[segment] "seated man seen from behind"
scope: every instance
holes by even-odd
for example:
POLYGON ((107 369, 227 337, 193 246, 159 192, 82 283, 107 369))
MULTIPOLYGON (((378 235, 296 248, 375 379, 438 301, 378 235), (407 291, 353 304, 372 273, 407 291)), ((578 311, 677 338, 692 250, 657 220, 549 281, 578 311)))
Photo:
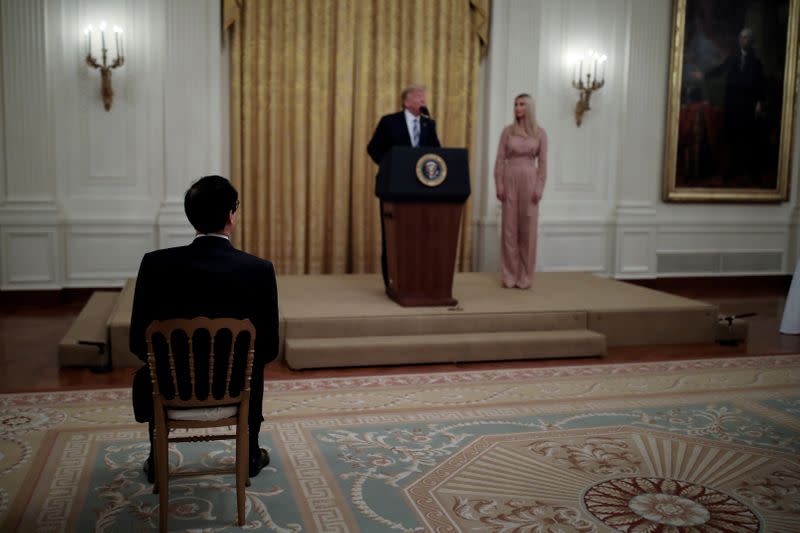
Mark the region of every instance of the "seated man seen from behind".
POLYGON ((186 246, 158 250, 146 254, 142 259, 136 283, 130 329, 130 350, 146 364, 135 373, 133 384, 133 405, 136 421, 149 423, 150 454, 144 466, 149 482, 153 482, 155 471, 153 464, 153 442, 154 420, 151 376, 147 361, 146 329, 152 321, 182 318, 189 319, 197 317, 249 319, 256 329, 249 412, 249 476, 254 477, 270 462, 267 451, 259 447, 258 438, 261 424, 264 375, 264 365, 276 358, 278 351, 278 303, 275 271, 271 262, 238 250, 229 242, 239 202, 237 191, 228 180, 220 176, 206 176, 194 183, 185 194, 184 204, 186 215, 197 233, 192 243, 186 246))

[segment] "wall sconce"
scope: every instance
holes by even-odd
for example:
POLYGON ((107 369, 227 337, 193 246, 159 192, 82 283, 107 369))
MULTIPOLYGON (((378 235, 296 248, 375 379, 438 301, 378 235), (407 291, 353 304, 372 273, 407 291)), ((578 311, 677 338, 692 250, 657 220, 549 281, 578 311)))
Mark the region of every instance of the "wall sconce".
POLYGON ((590 97, 593 92, 600 89, 604 84, 605 64, 608 58, 606 55, 589 49, 583 57, 573 57, 570 62, 572 63, 572 86, 579 90, 579 99, 576 104, 574 113, 577 127, 581 127, 582 117, 585 111, 590 110, 590 97), (600 70, 598 76, 598 65, 600 70))
POLYGON ((124 64, 124 52, 122 30, 119 26, 114 26, 113 30, 115 40, 116 58, 110 65, 107 60, 108 51, 106 47, 106 22, 102 21, 99 26, 101 47, 101 56, 102 62, 98 62, 96 57, 92 55, 92 40, 93 28, 91 24, 84 30, 85 42, 86 63, 93 68, 100 69, 101 77, 101 94, 103 99, 105 111, 109 111, 112 103, 114 94, 111 82, 111 77, 112 69, 116 69, 124 64))

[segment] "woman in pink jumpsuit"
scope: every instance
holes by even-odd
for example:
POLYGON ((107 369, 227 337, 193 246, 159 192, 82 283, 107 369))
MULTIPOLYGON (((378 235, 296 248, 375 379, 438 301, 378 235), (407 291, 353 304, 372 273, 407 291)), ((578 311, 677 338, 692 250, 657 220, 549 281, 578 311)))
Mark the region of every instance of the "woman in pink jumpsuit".
POLYGON ((535 270, 539 203, 542 197, 546 179, 547 159, 547 137, 543 128, 539 127, 536 121, 533 101, 530 95, 523 93, 516 97, 514 103, 514 122, 502 131, 494 172, 497 198, 502 204, 502 282, 504 287, 526 289, 531 287, 533 274, 535 270))

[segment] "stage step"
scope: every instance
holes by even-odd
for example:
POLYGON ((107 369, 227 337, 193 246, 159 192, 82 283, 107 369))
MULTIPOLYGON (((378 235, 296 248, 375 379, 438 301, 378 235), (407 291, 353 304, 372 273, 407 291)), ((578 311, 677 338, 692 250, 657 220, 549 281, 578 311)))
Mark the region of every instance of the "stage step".
POLYGON ((110 357, 109 350, 107 319, 115 306, 119 296, 117 292, 103 291, 95 291, 85 305, 58 346, 58 355, 59 365, 63 367, 78 366, 86 366, 95 367, 107 365, 110 357))
POLYGON ((531 359, 558 357, 604 356, 606 352, 606 341, 604 335, 584 329, 544 331, 512 331, 445 334, 316 338, 287 338, 285 342, 285 360, 290 368, 295 369, 349 366, 363 366, 496 360, 531 359))
POLYGON ((417 335, 462 334, 481 332, 516 332, 560 330, 577 330, 588 329, 588 320, 587 313, 583 311, 551 312, 481 313, 466 313, 454 311, 448 314, 430 314, 426 308, 417 308, 418 314, 393 316, 392 315, 325 317, 321 318, 311 317, 287 320, 285 334, 286 338, 321 338, 402 336, 417 335))

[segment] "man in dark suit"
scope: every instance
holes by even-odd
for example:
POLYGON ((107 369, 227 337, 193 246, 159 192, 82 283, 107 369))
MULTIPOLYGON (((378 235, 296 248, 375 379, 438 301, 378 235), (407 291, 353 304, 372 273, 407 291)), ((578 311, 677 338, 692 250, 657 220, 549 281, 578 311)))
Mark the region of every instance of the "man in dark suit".
MULTIPOLYGON (((385 115, 381 118, 367 147, 368 153, 374 162, 379 165, 384 157, 393 146, 417 146, 440 147, 441 145, 437 135, 435 122, 428 116, 425 99, 425 88, 420 85, 410 85, 403 90, 401 94, 404 110, 396 113, 385 115)), ((381 252, 381 265, 384 284, 387 289, 389 285, 388 277, 382 202, 380 202, 380 211, 382 245, 381 252)))
MULTIPOLYGON (((151 378, 147 362, 146 329, 153 320, 197 317, 250 319, 256 330, 250 397, 249 428, 249 475, 255 477, 270 461, 266 450, 259 448, 258 437, 263 418, 261 409, 263 396, 264 366, 278 354, 278 310, 276 278, 272 263, 235 249, 230 242, 230 235, 236 220, 238 193, 228 180, 220 176, 206 176, 194 183, 185 194, 184 204, 186 215, 197 233, 191 245, 152 251, 143 257, 137 277, 130 328, 130 350, 146 363, 136 374, 133 383, 133 404, 136 421, 149 423, 151 453, 144 467, 152 483, 154 474, 152 449, 154 421, 151 378)), ((188 374, 179 377, 179 390, 183 381, 188 382, 188 374)), ((202 348, 195 344, 196 352, 203 352, 202 348)))
POLYGON ((720 77, 725 74, 724 119, 724 129, 730 160, 726 174, 732 176, 744 174, 751 178, 757 177, 758 172, 757 143, 757 118, 762 114, 766 91, 766 80, 762 63, 755 53, 753 46, 753 32, 748 28, 743 28, 738 36, 738 48, 733 52, 720 64, 703 73, 695 74, 699 79, 720 77))

